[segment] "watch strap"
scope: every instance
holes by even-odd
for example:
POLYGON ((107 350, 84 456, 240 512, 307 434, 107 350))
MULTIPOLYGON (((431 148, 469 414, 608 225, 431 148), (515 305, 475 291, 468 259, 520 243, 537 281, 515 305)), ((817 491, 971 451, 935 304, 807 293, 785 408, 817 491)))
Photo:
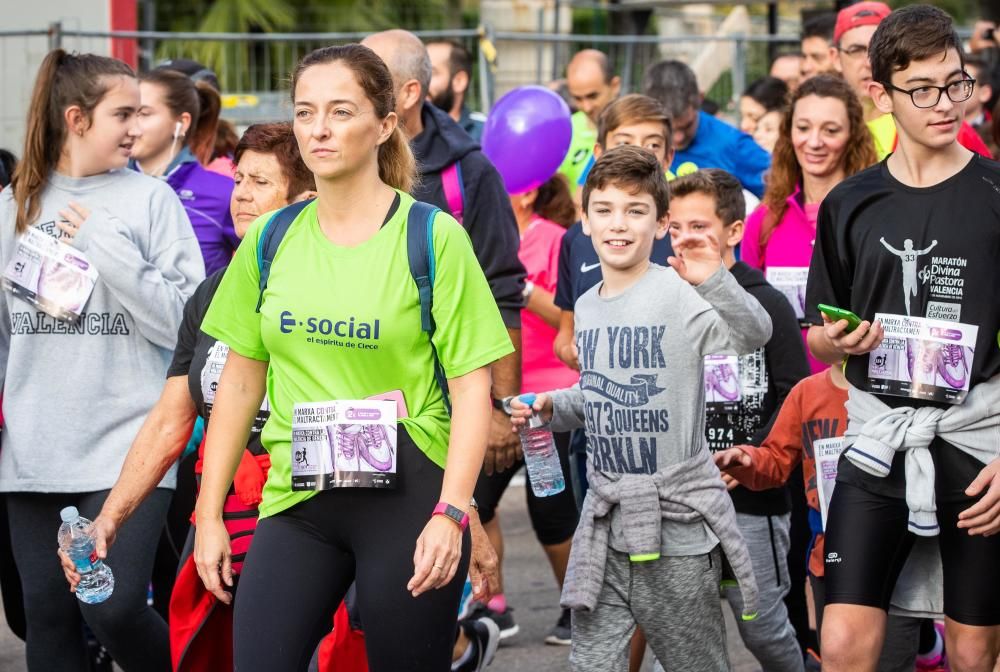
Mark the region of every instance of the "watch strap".
POLYGON ((448 518, 460 526, 463 531, 466 529, 469 523, 469 518, 468 514, 460 509, 445 502, 439 502, 434 509, 432 515, 441 515, 448 518))

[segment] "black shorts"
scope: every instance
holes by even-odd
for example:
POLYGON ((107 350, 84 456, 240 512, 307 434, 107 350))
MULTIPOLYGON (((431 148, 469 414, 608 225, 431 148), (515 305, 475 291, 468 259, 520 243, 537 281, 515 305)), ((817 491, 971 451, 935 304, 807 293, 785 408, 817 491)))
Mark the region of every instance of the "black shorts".
MULTIPOLYGON (((888 611, 893 589, 916 538, 907 528, 909 512, 905 500, 869 492, 853 484, 838 481, 831 503, 825 540, 826 604, 851 604, 876 607, 888 611)), ((948 497, 951 501, 938 501, 939 543, 943 568, 944 610, 948 617, 962 624, 977 626, 1000 626, 1000 583, 995 579, 1000 563, 1000 535, 988 537, 970 535, 957 527, 958 514, 973 504, 979 498, 966 498, 963 502, 948 497)))
MULTIPOLYGON (((569 455, 570 432, 554 434, 555 442, 566 484, 566 489, 555 495, 544 497, 537 497, 533 492, 530 485, 526 484, 527 504, 530 519, 538 541, 544 545, 554 545, 562 543, 573 537, 579 518, 579 513, 571 482, 569 455)), ((524 463, 522 458, 510 468, 490 475, 480 474, 474 493, 479 509, 479 515, 482 523, 488 523, 494 518, 497 505, 515 473, 524 463)))

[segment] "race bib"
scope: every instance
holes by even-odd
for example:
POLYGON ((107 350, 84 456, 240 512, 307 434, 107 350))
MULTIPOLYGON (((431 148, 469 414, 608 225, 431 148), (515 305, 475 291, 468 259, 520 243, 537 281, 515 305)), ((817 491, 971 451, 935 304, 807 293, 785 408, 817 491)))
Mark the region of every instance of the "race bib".
POLYGON ((738 410, 742 396, 742 389, 740 377, 739 355, 710 355, 705 357, 704 364, 704 376, 706 407, 706 412, 710 414, 725 413, 733 413, 738 410))
POLYGON ((345 401, 340 400, 318 403, 296 404, 293 410, 292 437, 292 490, 324 490, 347 487, 394 488, 397 480, 397 403, 391 400, 365 400, 345 401))
POLYGON ((869 355, 869 390, 875 393, 957 404, 963 402, 968 392, 978 330, 978 326, 958 322, 880 313, 874 316, 883 325, 885 337, 880 347, 869 355))
POLYGON ((793 308, 797 319, 801 320, 805 317, 806 288, 808 276, 808 267, 767 267, 766 272, 766 279, 770 284, 783 293, 793 308))
POLYGON ((836 483, 839 458, 844 449, 844 436, 815 440, 813 444, 816 466, 816 483, 823 529, 826 530, 829 506, 836 483))
MULTIPOLYGON (((201 372, 200 380, 206 413, 206 420, 209 420, 213 407, 221 374, 227 360, 230 348, 224 343, 217 340, 210 349, 204 366, 201 372)), ((270 414, 269 398, 265 395, 260 409, 256 417, 251 432, 260 433, 270 414)))
POLYGON ((32 305, 57 319, 70 323, 77 321, 92 293, 98 277, 97 271, 80 251, 33 226, 19 238, 12 258, 4 272, 2 280, 3 286, 14 296, 32 305))

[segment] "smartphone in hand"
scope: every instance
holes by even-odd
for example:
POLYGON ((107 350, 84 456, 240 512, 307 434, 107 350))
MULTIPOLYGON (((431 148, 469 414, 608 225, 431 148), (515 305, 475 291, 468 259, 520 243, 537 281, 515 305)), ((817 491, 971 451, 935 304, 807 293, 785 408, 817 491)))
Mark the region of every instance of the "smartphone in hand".
POLYGON ((823 304, 818 304, 818 310, 829 317, 833 321, 846 320, 848 323, 845 333, 850 333, 860 325, 862 320, 855 314, 849 310, 823 304))

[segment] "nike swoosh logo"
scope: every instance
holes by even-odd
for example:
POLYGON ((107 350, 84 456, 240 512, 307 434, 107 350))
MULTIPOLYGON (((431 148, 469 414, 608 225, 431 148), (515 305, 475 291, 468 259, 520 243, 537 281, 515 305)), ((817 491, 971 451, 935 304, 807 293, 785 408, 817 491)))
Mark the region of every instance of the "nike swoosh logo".
POLYGON ((600 262, 593 264, 589 265, 585 263, 581 263, 581 273, 586 273, 590 271, 600 267, 600 262))

